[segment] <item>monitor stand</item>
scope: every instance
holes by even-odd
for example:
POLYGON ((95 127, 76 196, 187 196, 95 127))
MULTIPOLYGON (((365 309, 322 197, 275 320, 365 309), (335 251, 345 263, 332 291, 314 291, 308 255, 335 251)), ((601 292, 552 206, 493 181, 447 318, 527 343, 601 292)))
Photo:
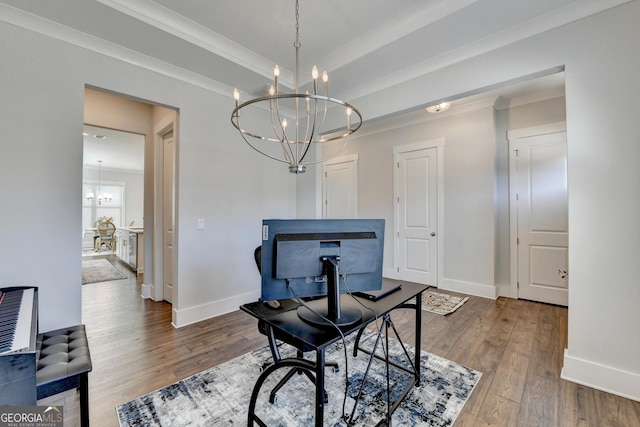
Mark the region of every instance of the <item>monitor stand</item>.
POLYGON ((339 258, 335 257, 323 257, 322 259, 327 278, 327 299, 318 300, 307 304, 310 308, 301 305, 297 310, 297 314, 302 320, 315 326, 324 327, 335 326, 347 326, 352 325, 360 321, 362 317, 362 313, 360 309, 356 307, 341 307, 340 301, 339 282, 339 269, 338 262, 339 258))

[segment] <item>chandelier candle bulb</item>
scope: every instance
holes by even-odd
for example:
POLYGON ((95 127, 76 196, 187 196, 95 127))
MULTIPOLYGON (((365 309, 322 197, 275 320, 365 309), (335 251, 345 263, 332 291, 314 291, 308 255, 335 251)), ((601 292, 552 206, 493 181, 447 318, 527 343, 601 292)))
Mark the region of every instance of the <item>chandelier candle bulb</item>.
POLYGON ((237 108, 239 105, 239 101, 240 97, 239 92, 237 88, 235 88, 233 94, 235 102, 235 107, 237 108))
POLYGON ((328 96, 328 73, 325 71, 323 71, 322 79, 324 84, 324 95, 327 96, 328 96))
POLYGON ((278 65, 277 64, 274 68, 274 93, 277 93, 278 91, 278 78, 280 74, 280 70, 278 65))
POLYGON ((312 69, 312 73, 313 85, 313 90, 314 94, 317 94, 317 84, 318 74, 318 70, 316 65, 314 65, 312 69))

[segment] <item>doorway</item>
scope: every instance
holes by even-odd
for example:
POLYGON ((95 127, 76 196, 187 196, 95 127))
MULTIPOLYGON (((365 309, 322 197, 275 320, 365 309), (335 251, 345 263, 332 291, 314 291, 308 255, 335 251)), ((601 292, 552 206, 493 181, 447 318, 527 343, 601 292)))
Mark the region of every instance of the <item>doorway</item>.
MULTIPOLYGON (((174 130, 173 143, 177 146, 177 110, 161 106, 104 90, 90 87, 85 87, 85 122, 95 126, 111 129, 118 129, 140 135, 144 137, 142 184, 143 188, 142 215, 131 225, 133 218, 124 223, 128 227, 140 228, 144 236, 143 240, 137 240, 137 249, 145 255, 138 268, 145 272, 140 292, 142 297, 158 301, 164 301, 163 268, 165 264, 162 246, 163 238, 164 197, 162 193, 164 187, 171 187, 173 195, 175 191, 175 154, 173 158, 173 174, 169 179, 170 185, 165 184, 164 177, 162 144, 157 143, 167 129, 174 130)), ((172 252, 171 271, 173 294, 177 293, 178 284, 175 279, 175 261, 177 255, 175 248, 172 252)), ((124 155, 121 160, 126 160, 128 156, 124 155)), ((175 223, 175 206, 173 206, 174 218, 175 223)), ((177 199, 174 195, 173 205, 177 199)), ((173 227, 174 235, 177 230, 173 227)))
POLYGON ((140 134, 85 124, 83 135, 83 189, 82 222, 83 231, 82 248, 83 257, 114 255, 139 275, 144 273, 143 246, 137 243, 143 241, 144 193, 144 152, 145 136, 140 134), (96 222, 107 220, 112 223, 116 230, 110 245, 96 247, 96 222))
POLYGON ((510 157, 509 164, 511 259, 511 286, 515 287, 517 298, 568 306, 569 271, 568 266, 568 209, 566 123, 562 122, 546 125, 508 131, 510 157))

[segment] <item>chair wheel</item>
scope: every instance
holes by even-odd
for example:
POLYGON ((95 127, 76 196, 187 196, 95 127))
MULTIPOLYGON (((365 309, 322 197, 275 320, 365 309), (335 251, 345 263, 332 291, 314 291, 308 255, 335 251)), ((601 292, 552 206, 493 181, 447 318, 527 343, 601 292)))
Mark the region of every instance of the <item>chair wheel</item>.
POLYGON ((333 372, 335 373, 340 372, 340 368, 338 366, 334 366, 332 369, 333 372))
POLYGON ((275 404, 277 401, 277 395, 272 395, 269 397, 269 401, 271 404, 275 404))

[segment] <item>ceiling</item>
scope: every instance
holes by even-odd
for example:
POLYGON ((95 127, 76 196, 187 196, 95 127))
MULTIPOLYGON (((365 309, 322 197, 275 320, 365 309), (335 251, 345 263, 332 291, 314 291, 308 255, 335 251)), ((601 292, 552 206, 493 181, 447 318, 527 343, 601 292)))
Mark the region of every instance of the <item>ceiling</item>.
MULTIPOLYGON (((0 20, 4 21, 186 81, 230 97, 235 86, 239 89, 243 100, 263 93, 272 78, 274 64, 281 68, 280 84, 286 92, 293 90, 295 65, 295 0, 55 0, 0 0, 0 20)), ((299 14, 300 66, 301 86, 308 85, 312 64, 329 72, 330 95, 352 101, 486 52, 610 8, 630 0, 300 0, 299 14)), ((563 88, 564 80, 551 78, 532 85, 528 81, 524 86, 496 88, 491 93, 511 105, 516 97, 527 97, 532 89, 558 93, 563 88)), ((424 98, 423 105, 440 100, 424 98)))
POLYGON ((85 168, 98 168, 98 162, 102 161, 101 168, 104 170, 113 170, 144 171, 144 148, 145 136, 143 135, 98 127, 85 125, 83 137, 83 164, 85 168))

